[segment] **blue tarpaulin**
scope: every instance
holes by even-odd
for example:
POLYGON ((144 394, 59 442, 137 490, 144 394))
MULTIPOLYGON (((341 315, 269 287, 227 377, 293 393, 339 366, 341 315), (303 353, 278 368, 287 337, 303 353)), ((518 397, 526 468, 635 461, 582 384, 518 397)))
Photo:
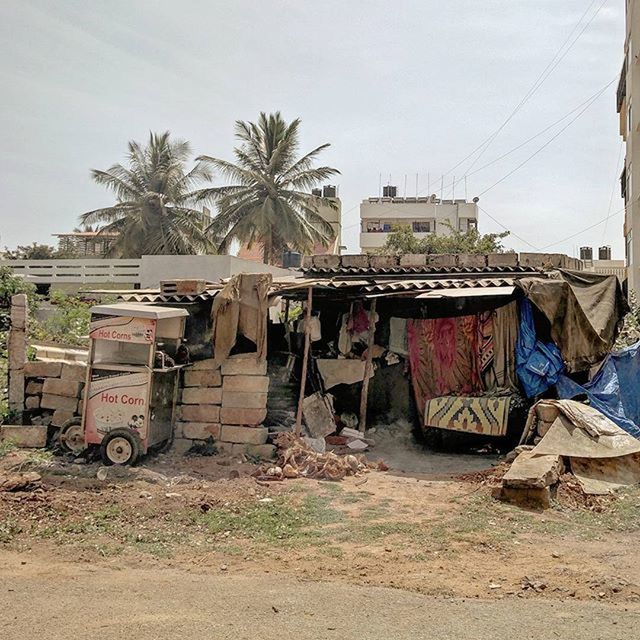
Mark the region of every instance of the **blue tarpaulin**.
POLYGON ((556 388, 560 399, 570 399, 580 395, 586 396, 589 400, 589 404, 600 411, 629 434, 640 439, 640 396, 638 389, 640 381, 640 341, 634 345, 617 352, 610 353, 604 361, 596 374, 590 382, 580 385, 564 375, 560 375, 556 388))
POLYGON ((520 321, 518 339, 516 345, 516 370, 524 391, 527 397, 533 397, 545 391, 556 383, 560 374, 563 370, 564 366, 560 352, 557 346, 552 343, 545 344, 537 339, 534 322, 531 302, 527 298, 520 301, 520 321))

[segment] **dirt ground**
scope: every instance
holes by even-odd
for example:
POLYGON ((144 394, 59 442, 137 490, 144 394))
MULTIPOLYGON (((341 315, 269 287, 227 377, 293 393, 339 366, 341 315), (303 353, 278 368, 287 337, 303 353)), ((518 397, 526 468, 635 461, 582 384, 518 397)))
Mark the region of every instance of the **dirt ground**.
MULTIPOLYGON (((576 498, 570 486, 562 490, 552 509, 542 512, 527 511, 495 500, 490 494, 498 471, 446 478, 441 471, 432 475, 374 471, 338 482, 300 479, 266 483, 251 477, 255 466, 217 457, 181 458, 160 455, 133 469, 107 468, 105 480, 96 478, 100 465, 74 465, 42 452, 9 451, 0 461, 0 480, 16 473, 36 473, 32 486, 13 491, 0 491, 0 555, 17 555, 41 567, 57 563, 117 568, 186 569, 213 575, 250 576, 279 580, 297 579, 398 589, 428 595, 455 598, 599 601, 617 605, 640 603, 640 556, 634 552, 640 527, 640 490, 632 489, 611 498, 587 501, 576 498)), ((5 572, 16 563, 6 563, 5 572)))

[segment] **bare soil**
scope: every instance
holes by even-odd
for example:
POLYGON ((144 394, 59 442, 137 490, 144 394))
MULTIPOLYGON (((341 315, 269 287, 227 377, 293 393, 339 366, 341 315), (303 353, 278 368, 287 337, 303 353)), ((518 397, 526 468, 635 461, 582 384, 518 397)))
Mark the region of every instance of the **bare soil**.
POLYGON ((86 563, 104 567, 178 568, 211 574, 264 576, 274 580, 298 579, 395 588, 430 595, 467 598, 501 599, 510 598, 591 600, 622 604, 640 601, 640 557, 635 551, 640 521, 640 491, 634 489, 606 499, 581 500, 568 482, 552 509, 542 512, 527 511, 495 500, 491 494, 503 468, 449 478, 375 471, 335 483, 302 479, 264 483, 250 477, 255 466, 217 457, 183 458, 159 456, 134 469, 108 468, 105 481, 95 477, 100 465, 75 465, 41 453, 11 452, 0 459, 0 480, 16 473, 35 472, 42 477, 25 490, 0 491, 0 553, 19 554, 37 561, 39 566, 58 563, 86 563))

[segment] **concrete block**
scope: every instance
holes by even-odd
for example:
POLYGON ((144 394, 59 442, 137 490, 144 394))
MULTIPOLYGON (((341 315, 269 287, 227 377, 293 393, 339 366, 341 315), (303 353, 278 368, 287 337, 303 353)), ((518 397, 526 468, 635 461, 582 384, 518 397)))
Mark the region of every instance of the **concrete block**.
POLYGON ((72 363, 63 363, 61 377, 63 380, 74 381, 84 383, 86 380, 87 365, 83 363, 74 362, 72 363))
POLYGON ((75 413, 78 408, 78 398, 49 394, 44 393, 41 402, 41 407, 47 409, 63 409, 75 413))
POLYGON ((268 376, 259 376, 238 375, 234 376, 225 376, 223 380, 223 392, 229 392, 264 393, 268 392, 270 380, 268 376))
POLYGON ((263 427, 247 427, 223 424, 221 431, 221 440, 225 442, 260 445, 265 444, 268 436, 268 429, 263 427))
POLYGON ((75 415, 74 411, 63 409, 56 409, 53 414, 51 421, 51 424, 56 427, 60 427, 73 418, 75 415))
POLYGON ((267 405, 267 393, 248 393, 224 390, 222 397, 222 408, 228 407, 252 409, 264 409, 267 405))
POLYGON ((38 382, 34 380, 29 380, 26 385, 25 392, 28 395, 34 395, 41 394, 43 389, 43 382, 38 382))
POLYGON ((8 396, 9 408, 13 410, 21 410, 24 403, 25 377, 23 371, 15 369, 9 371, 9 381, 8 396))
POLYGON ((215 359, 206 359, 193 362, 188 371, 204 371, 202 370, 210 371, 214 371, 220 369, 220 365, 216 363, 215 359))
POLYGON ((487 264, 487 258, 485 255, 479 254, 459 253, 461 254, 457 254, 457 266, 464 268, 484 268, 487 264))
POLYGON ((25 397, 25 410, 31 410, 36 409, 40 407, 40 396, 35 395, 25 397))
POLYGON ((303 270, 308 270, 312 268, 313 264, 313 257, 309 255, 306 255, 302 257, 302 265, 301 265, 303 270))
POLYGON ((47 426, 2 425, 0 428, 0 441, 7 442, 13 442, 17 447, 34 448, 41 448, 46 446, 47 434, 47 426))
POLYGON ((541 509, 545 509, 550 508, 551 492, 550 487, 538 488, 522 488, 498 487, 494 492, 494 497, 506 502, 517 505, 524 508, 541 509))
POLYGON ((238 425, 259 425, 265 420, 267 412, 266 409, 255 409, 241 408, 223 407, 220 411, 220 420, 223 424, 238 425))
POLYGON ((399 256, 399 265, 403 267, 422 267, 426 266, 427 262, 427 254, 405 254, 399 256))
POLYGON ((80 391, 80 384, 78 381, 53 378, 45 378, 43 386, 43 393, 74 398, 78 398, 80 391))
POLYGON ((519 253, 519 260, 520 266, 539 268, 558 268, 562 266, 564 256, 563 254, 541 253, 519 253))
POLYGON ((487 263, 489 267, 497 266, 514 267, 518 266, 518 254, 514 252, 510 252, 506 253, 492 253, 487 255, 487 263))
POLYGON ((184 387, 219 387, 222 383, 222 378, 219 370, 195 370, 197 371, 187 370, 184 374, 184 387))
POLYGON ((221 404, 223 387, 191 387, 182 389, 181 404, 221 404))
POLYGON ((206 440, 210 437, 212 437, 216 440, 220 439, 221 425, 217 423, 189 422, 177 423, 180 425, 182 437, 189 439, 202 440, 206 440))
POLYGON ((200 405, 184 405, 180 406, 178 411, 179 419, 185 422, 195 422, 220 423, 220 407, 216 405, 208 405, 202 404, 200 405))
POLYGON ((365 269, 369 268, 369 256, 365 254, 356 254, 352 255, 341 255, 341 266, 344 268, 360 268, 365 269))
POLYGON ((370 267, 376 269, 392 268, 398 266, 398 256, 392 255, 370 255, 369 258, 370 267))
POLYGON ((30 362, 27 362, 24 367, 25 376, 30 377, 60 377, 63 363, 59 361, 34 361, 30 362))
POLYGON ((332 254, 325 254, 321 255, 316 255, 312 256, 312 261, 313 267, 318 268, 325 268, 336 269, 340 267, 341 263, 340 256, 332 254))
POLYGON ((428 265, 435 268, 448 268, 457 266, 457 258, 455 254, 430 254, 428 257, 428 265))
POLYGON ((508 471, 503 477, 503 487, 512 488, 538 489, 550 486, 557 482, 564 466, 559 455, 536 455, 531 451, 522 451, 514 461, 508 471))
POLYGON ((233 375, 248 375, 265 376, 267 372, 267 365, 266 360, 259 361, 254 354, 238 354, 227 359, 222 365, 222 376, 233 375))

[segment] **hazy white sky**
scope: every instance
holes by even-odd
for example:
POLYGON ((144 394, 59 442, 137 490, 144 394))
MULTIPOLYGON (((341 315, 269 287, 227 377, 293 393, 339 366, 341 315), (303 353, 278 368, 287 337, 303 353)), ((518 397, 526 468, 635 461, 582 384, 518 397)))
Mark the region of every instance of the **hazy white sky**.
MULTIPOLYGON (((500 126, 569 38, 565 51, 600 6, 599 12, 542 85, 499 134, 472 170, 487 164, 573 111, 612 80, 616 80, 577 120, 520 169, 481 196, 481 207, 535 248, 573 253, 577 246, 611 244, 616 257, 623 257, 621 206, 617 179, 622 167, 614 92, 623 57, 624 0, 460 0, 325 0, 321 2, 306 0, 136 0, 1 0, 0 5, 0 131, 1 246, 52 241, 50 233, 71 230, 81 212, 113 202, 110 194, 91 182, 88 170, 123 161, 128 139, 145 139, 150 129, 190 140, 195 153, 232 158, 234 120, 256 118, 260 110, 281 110, 287 119, 301 117, 304 148, 331 142, 323 160, 341 170, 339 184, 348 249, 357 250, 359 200, 378 193, 379 174, 392 177, 402 195, 407 174, 407 195, 415 195, 416 172, 421 192, 427 193, 427 173, 434 183, 500 126), (557 242, 603 220, 611 212, 609 221, 564 242, 557 242)), ((509 156, 467 178, 468 197, 480 194, 517 167, 580 112, 576 112, 509 156)), ((482 211, 479 226, 484 233, 502 229, 482 211)), ((469 171, 470 159, 448 175, 447 183, 469 171)), ((515 250, 533 250, 513 235, 506 243, 515 250)), ((462 179, 456 188, 456 197, 465 195, 462 179)))

